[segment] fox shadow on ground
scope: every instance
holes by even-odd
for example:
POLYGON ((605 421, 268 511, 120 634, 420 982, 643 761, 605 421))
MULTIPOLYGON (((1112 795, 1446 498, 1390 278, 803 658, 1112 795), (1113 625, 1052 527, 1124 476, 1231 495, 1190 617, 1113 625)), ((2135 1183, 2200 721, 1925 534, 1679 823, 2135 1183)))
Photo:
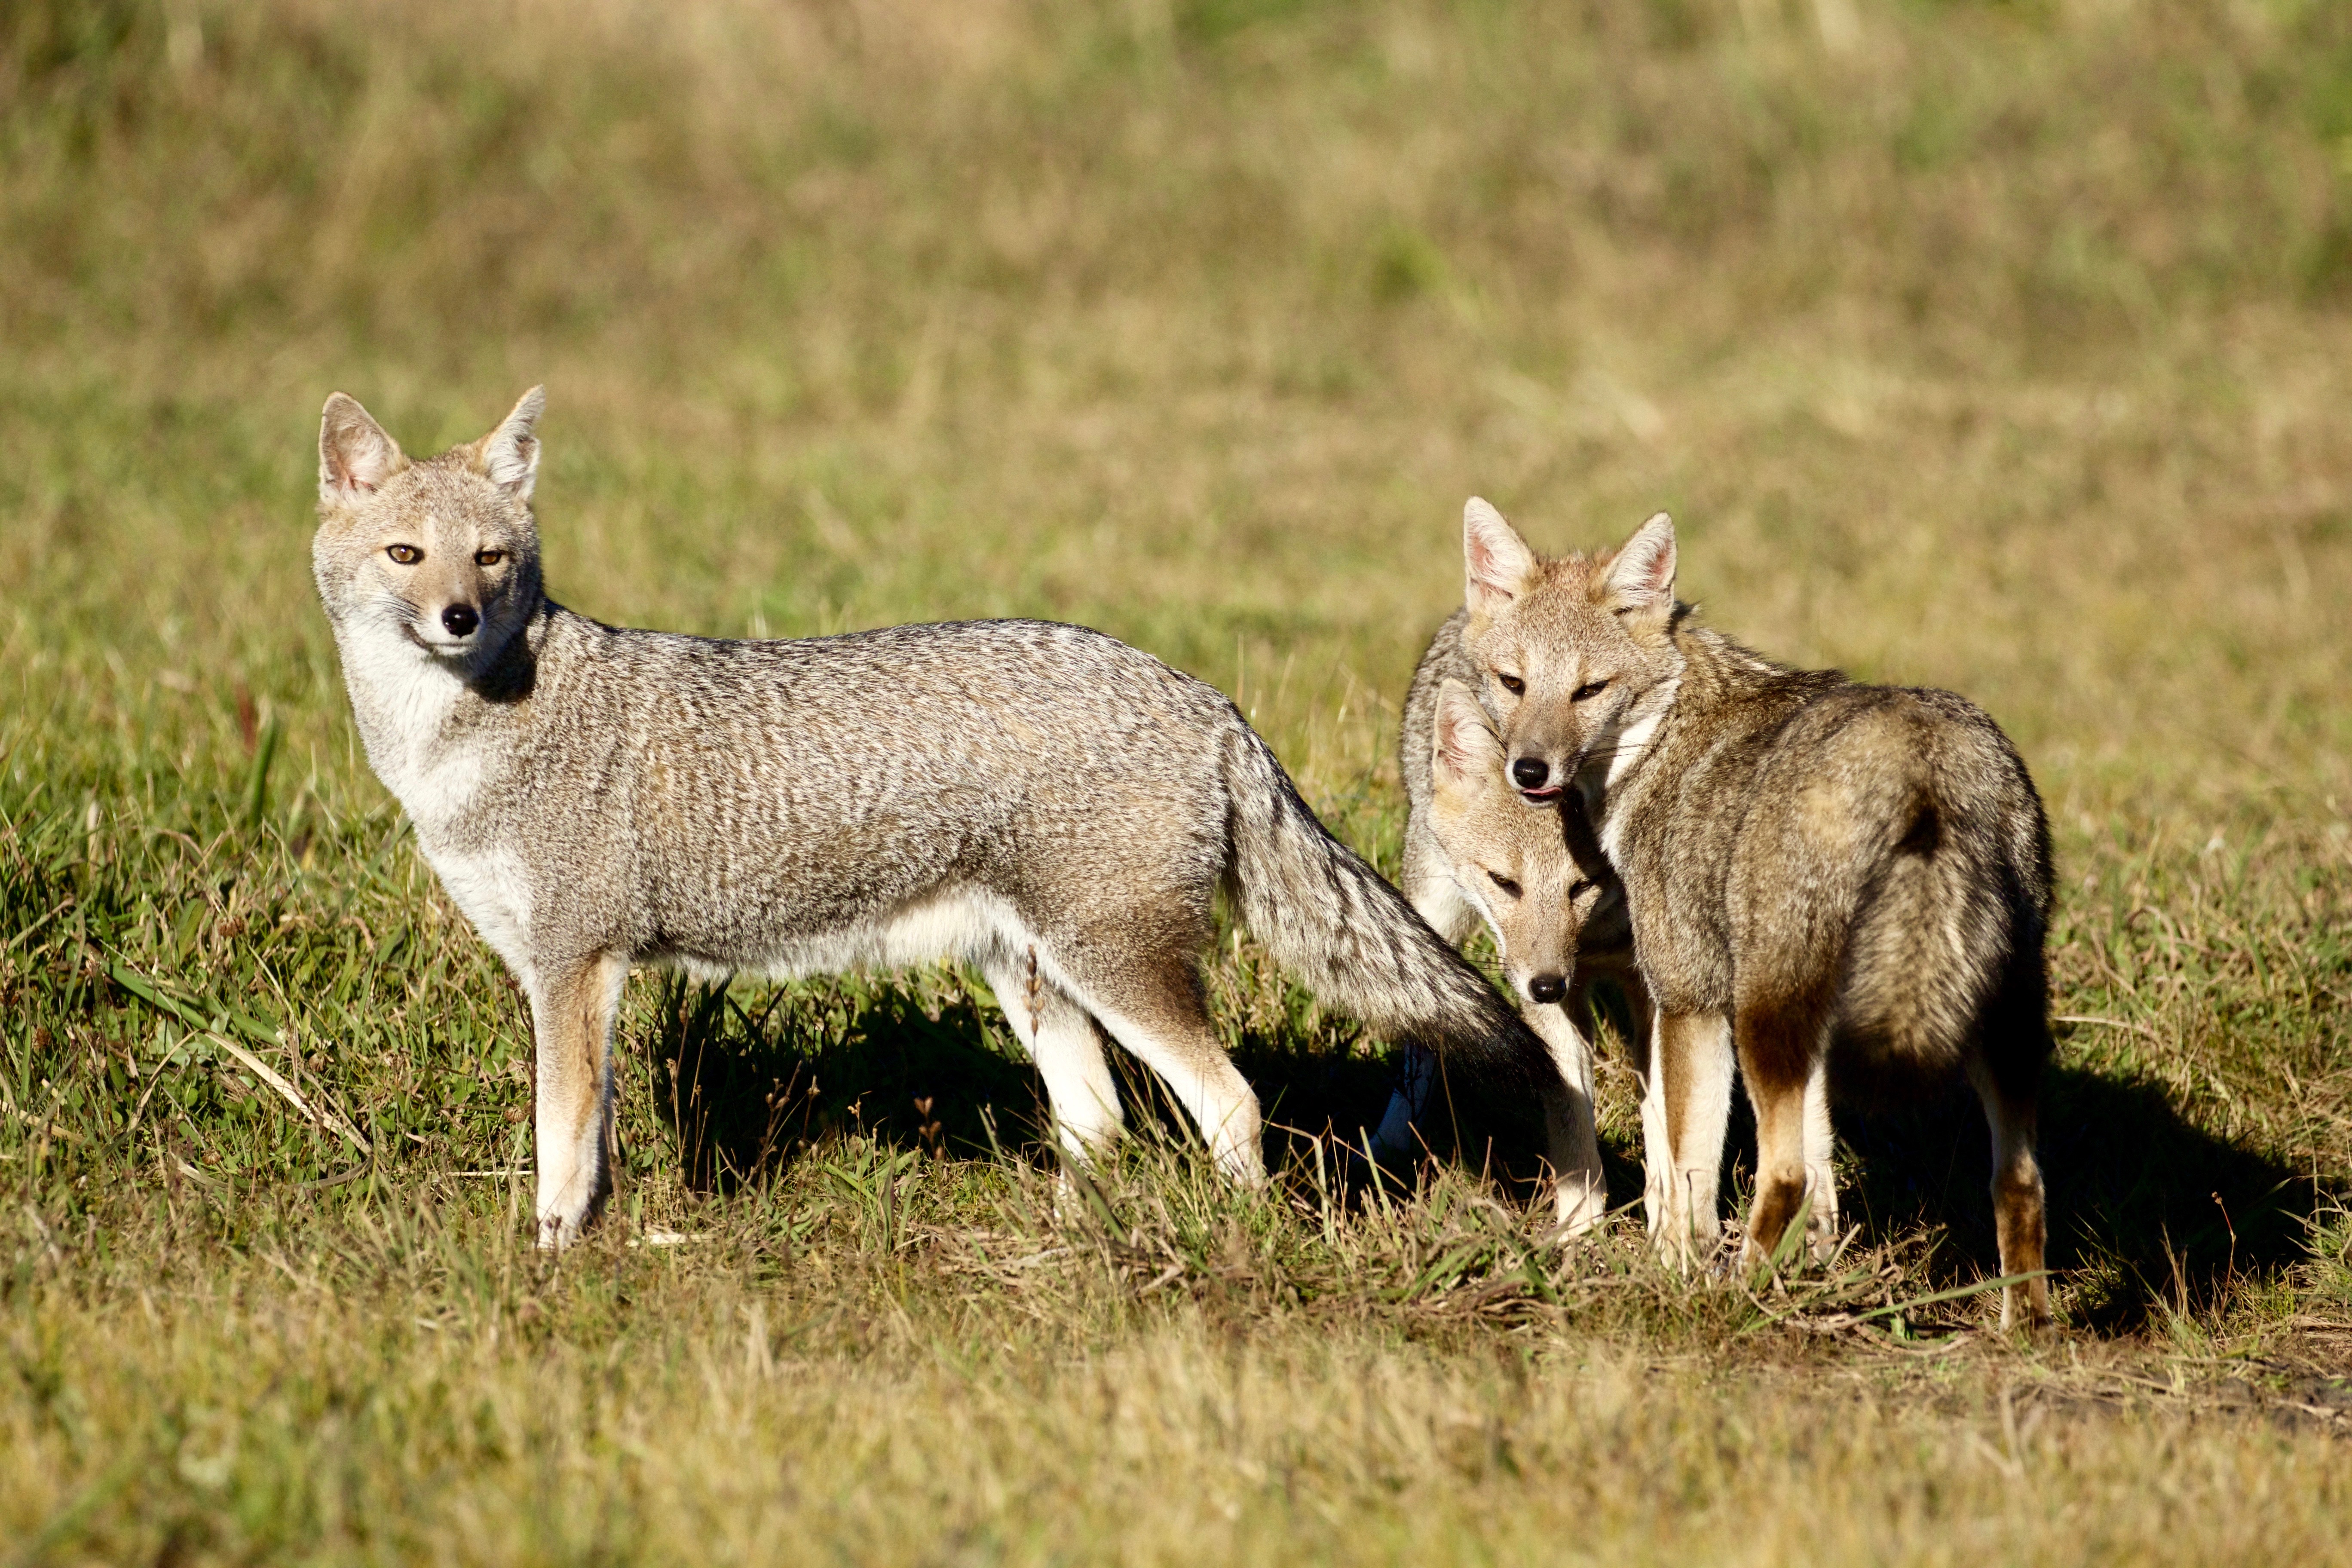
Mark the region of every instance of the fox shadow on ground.
MULTIPOLYGON (((825 1133, 856 1130, 892 1146, 1052 1163, 1042 1080, 1014 1051, 994 1004, 969 988, 929 998, 885 981, 751 1000, 676 980, 663 992, 651 1046, 656 1110, 674 1137, 688 1184, 714 1193, 787 1162, 825 1133)), ((2040 1146, 2050 1214, 2049 1264, 2071 1289, 2071 1313, 2080 1326, 2111 1333, 2134 1330, 2165 1310, 2207 1306, 2242 1279, 2274 1276, 2308 1258, 2308 1224, 2334 1174, 2298 1169, 2195 1125, 2156 1082, 2110 1077, 2064 1063, 2063 1051, 2044 1080, 2040 1146)), ((1866 1242, 1911 1231, 1933 1237, 1929 1271, 1956 1284, 1996 1270, 1986 1126, 1975 1095, 1958 1081, 1925 1089, 1898 1109, 1838 1109, 1842 1209, 1866 1242)), ((1313 1162, 1312 1140, 1360 1148, 1385 1108, 1393 1072, 1386 1053, 1246 1032, 1234 1055, 1267 1115, 1269 1167, 1313 1162)), ((1422 1127, 1431 1157, 1479 1169, 1531 1205, 1544 1195, 1542 1118, 1528 1089, 1450 1068, 1422 1127)), ((1114 1049, 1132 1124, 1152 1122, 1186 1136, 1157 1082, 1114 1049)), ((1749 1185, 1754 1124, 1739 1097, 1727 1142, 1726 1215, 1735 1219, 1749 1185)), ((1603 1160, 1613 1202, 1636 1203, 1643 1184, 1638 1144, 1604 1137, 1603 1160)))
MULTIPOLYGON (((2309 1258, 2310 1223, 2325 1190, 2341 1181, 2279 1160, 2203 1129, 2183 1116, 2169 1091, 2152 1080, 2112 1077, 2064 1063, 2063 1058, 2044 1074, 2039 1142, 2049 1217, 2048 1265, 2073 1291, 2069 1313, 2079 1326, 2109 1332, 2131 1331, 2163 1313, 2212 1306, 2241 1281, 2274 1277, 2309 1258)), ((1940 1226, 1939 1269, 1992 1271, 1998 1261, 1990 1196, 1990 1152, 1982 1111, 1972 1090, 1956 1082, 1901 1110, 1838 1113, 1843 1170, 1851 1182, 1843 1205, 1867 1236, 1914 1226, 1940 1226)))
MULTIPOLYGON (((2310 1224, 2325 1195, 2347 1185, 2343 1174, 2300 1168, 2209 1131, 2183 1115, 2170 1090, 2147 1079, 2114 1077, 2066 1063, 2063 1048, 2043 1079, 2039 1142, 2049 1221, 2048 1265, 2070 1290, 2069 1314, 2078 1326, 2106 1333, 2133 1331, 2164 1312, 2210 1307, 2240 1282, 2276 1277, 2310 1258, 2310 1224)), ((1900 1106, 1840 1104, 1835 1110, 1843 1217, 1868 1242, 1911 1232, 1932 1239, 1927 1272, 1943 1284, 1958 1284, 1998 1271, 1988 1129, 1976 1093, 1958 1079, 1925 1086, 1900 1106)), ((1486 1167, 1535 1202, 1544 1175, 1540 1122, 1524 1098, 1456 1085, 1448 1118, 1427 1132, 1439 1152, 1486 1167)), ((1726 1146, 1725 1218, 1738 1219, 1751 1187, 1756 1128, 1744 1095, 1737 1096, 1726 1146)), ((1603 1161, 1613 1203, 1637 1204, 1643 1182, 1639 1142, 1603 1139, 1603 1161)))
POLYGON ((747 1001, 725 989, 672 979, 663 988, 650 1040, 656 1113, 676 1142, 685 1182, 697 1191, 721 1192, 781 1166, 825 1135, 856 1131, 891 1146, 1047 1160, 1043 1081, 1031 1065, 1001 1048, 1004 1027, 994 1005, 968 993, 931 999, 889 984, 845 983, 821 990, 784 989, 747 1001))
MULTIPOLYGON (((2183 1115, 2171 1091, 2148 1079, 2113 1077, 2067 1063, 2063 1046, 2043 1079, 2039 1142, 2049 1221, 2048 1265, 2070 1289, 2069 1312, 2076 1325, 2107 1333, 2133 1331, 2161 1313, 2211 1306, 2240 1281, 2275 1277, 2309 1258, 2310 1223, 2325 1194, 2347 1185, 2343 1174, 2302 1169, 2205 1129, 2183 1115)), ((1843 1216, 1866 1242, 1911 1232, 1933 1237, 1928 1273, 1949 1285, 1996 1273, 1998 1254, 1990 1192, 1991 1150, 1979 1098, 1957 1078, 1923 1086, 1899 1106, 1840 1104, 1835 1110, 1843 1216)), ((1540 1122, 1525 1098, 1474 1085, 1455 1088, 1448 1123, 1428 1130, 1441 1152, 1487 1167, 1534 1202, 1543 1173, 1540 1122)), ((1755 1125, 1744 1095, 1735 1096, 1723 1183, 1726 1219, 1739 1218, 1751 1188, 1755 1125)), ((1639 1143, 1603 1139, 1603 1161, 1613 1203, 1637 1203, 1643 1178, 1639 1143)), ((1621 1007, 1612 1006, 1610 1045, 1624 1037, 1621 1007)))
MULTIPOLYGON (((661 991, 649 1039, 655 1110, 676 1145, 686 1182, 698 1191, 718 1192, 779 1166, 825 1135, 856 1131, 895 1148, 922 1147, 967 1156, 1003 1155, 1046 1167, 1055 1164, 1043 1078, 1015 1047, 994 1003, 971 987, 943 1001, 883 982, 841 981, 810 995, 750 998, 672 978, 661 991)), ((1357 1145, 1385 1109, 1393 1070, 1390 1061, 1345 1048, 1301 1048, 1281 1039, 1250 1032, 1233 1053, 1237 1068, 1258 1092, 1268 1121, 1267 1159, 1276 1170, 1293 1157, 1313 1158, 1307 1145, 1315 1136, 1357 1145)), ((1108 1050, 1130 1127, 1154 1126, 1181 1141, 1191 1135, 1162 1085, 1123 1051, 1108 1050)))

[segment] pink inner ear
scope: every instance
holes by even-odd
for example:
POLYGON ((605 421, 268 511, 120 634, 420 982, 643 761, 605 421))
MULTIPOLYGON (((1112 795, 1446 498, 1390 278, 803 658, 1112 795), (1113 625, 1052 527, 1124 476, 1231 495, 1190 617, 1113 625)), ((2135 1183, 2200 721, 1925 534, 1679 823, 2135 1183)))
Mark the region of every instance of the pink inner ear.
POLYGON ((1460 772, 1465 761, 1458 729, 1453 715, 1447 712, 1440 712, 1437 731, 1437 751, 1439 761, 1449 769, 1460 772))
POLYGON ((336 443, 330 449, 337 486, 346 489, 373 491, 382 480, 390 465, 388 454, 381 442, 359 435, 336 443))
POLYGON ((1473 543, 1468 552, 1469 578, 1478 588, 1506 600, 1515 595, 1517 584, 1506 580, 1504 571, 1496 552, 1484 540, 1473 543))
POLYGON ((1475 744, 1470 727, 1477 721, 1449 704, 1439 715, 1437 734, 1442 760, 1452 772, 1465 777, 1473 776, 1475 772, 1473 752, 1475 744))
POLYGON ((1633 568, 1623 591, 1627 598, 1643 602, 1655 601, 1665 595, 1671 584, 1673 567, 1672 551, 1665 547, 1653 544, 1643 555, 1629 563, 1633 568))

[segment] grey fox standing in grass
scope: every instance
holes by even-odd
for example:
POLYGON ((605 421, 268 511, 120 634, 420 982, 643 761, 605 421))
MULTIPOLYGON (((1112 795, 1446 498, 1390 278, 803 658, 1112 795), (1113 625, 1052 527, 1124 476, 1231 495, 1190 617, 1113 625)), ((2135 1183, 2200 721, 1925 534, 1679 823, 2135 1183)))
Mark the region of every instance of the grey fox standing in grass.
MULTIPOLYGON (((1622 892, 1576 803, 1525 803, 1505 775, 1502 742, 1470 688, 1454 675, 1471 673, 1457 639, 1442 635, 1418 669, 1404 710, 1402 752, 1409 805, 1402 888, 1419 912, 1442 934, 1458 943, 1483 921, 1494 935, 1509 985, 1524 1000, 1523 1016, 1549 1049, 1556 1072, 1542 1087, 1558 1222, 1564 1234, 1577 1235, 1600 1222, 1608 1208, 1595 1124, 1591 1050, 1575 1020, 1587 1014, 1589 984, 1599 976, 1617 978, 1643 1013, 1622 892)), ((1378 1137, 1391 1153, 1409 1152, 1435 1075, 1428 1056, 1408 1044, 1401 1079, 1378 1137)))
POLYGON ((1116 1133, 1121 1115, 1099 1028, 1160 1075, 1234 1181, 1263 1180, 1260 1109, 1210 1027, 1196 965, 1213 942, 1212 899, 1222 886, 1280 963, 1378 1029, 1523 1071, 1542 1070, 1543 1048, 1491 986, 1422 922, 1391 887, 1321 828, 1271 752, 1222 694, 1111 638, 1079 627, 1021 621, 906 626, 804 641, 720 641, 604 626, 546 598, 532 507, 542 395, 536 388, 480 440, 413 462, 354 400, 337 393, 323 408, 315 571, 371 764, 409 813, 421 848, 457 905, 515 973, 530 999, 536 1041, 537 1223, 543 1246, 572 1241, 605 1194, 613 1086, 609 1040, 625 976, 636 962, 789 975, 959 956, 978 964, 1040 1069, 1061 1142, 1078 1153, 1116 1133))
MULTIPOLYGON (((2035 1328, 2049 1321, 2042 1184, 2034 1150, 2039 1078, 2050 1051, 2044 941, 2053 887, 2048 829, 2041 803, 2020 755, 1987 714, 1951 692, 1857 685, 1835 671, 1790 671, 1694 624, 1675 594, 1677 547, 1670 520, 1656 515, 1618 552, 1540 560, 1491 506, 1474 499, 1465 516, 1472 597, 1460 628, 1517 789, 1538 799, 1575 784, 1625 889, 1636 961, 1656 1007, 1643 1116, 1652 1228, 1675 1251, 1712 1251, 1718 1235, 1717 1189, 1735 1058, 1756 1113, 1760 1150, 1744 1255, 1769 1258, 1803 1209, 1817 1249, 1837 1231, 1828 1095, 1832 1086, 1886 1091, 1923 1074, 1963 1070, 1978 1091, 1991 1128, 1994 1209, 2002 1273, 2024 1276, 2025 1318, 2035 1328)), ((2021 1291, 2004 1291, 2003 1322, 2013 1321, 2021 1291)))

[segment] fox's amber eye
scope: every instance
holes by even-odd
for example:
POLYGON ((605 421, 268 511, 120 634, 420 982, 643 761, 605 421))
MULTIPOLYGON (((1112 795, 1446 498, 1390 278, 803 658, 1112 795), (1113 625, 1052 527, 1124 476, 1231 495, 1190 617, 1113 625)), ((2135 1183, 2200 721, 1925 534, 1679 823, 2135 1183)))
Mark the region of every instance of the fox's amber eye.
POLYGON ((1514 695, 1523 694, 1525 688, 1523 679, 1516 676, 1502 673, 1498 671, 1496 677, 1507 691, 1514 695))
POLYGON ((1569 890, 1569 897, 1571 900, 1580 898, 1591 889, 1596 885, 1591 879, 1579 879, 1573 881, 1569 890))
POLYGON ((1603 679, 1588 683, 1579 687, 1571 694, 1571 701, 1582 701, 1598 695, 1606 689, 1609 683, 1607 679, 1603 679))
POLYGON ((484 549, 477 552, 474 558, 477 564, 485 567, 493 566, 499 563, 505 558, 506 552, 497 549, 484 549))
POLYGON ((1522 890, 1521 886, 1517 881, 1488 869, 1486 874, 1496 888, 1507 896, 1515 899, 1520 897, 1522 890))
POLYGON ((422 559, 423 552, 418 547, 404 543, 395 543, 387 547, 387 553, 394 563, 405 565, 417 563, 422 559))

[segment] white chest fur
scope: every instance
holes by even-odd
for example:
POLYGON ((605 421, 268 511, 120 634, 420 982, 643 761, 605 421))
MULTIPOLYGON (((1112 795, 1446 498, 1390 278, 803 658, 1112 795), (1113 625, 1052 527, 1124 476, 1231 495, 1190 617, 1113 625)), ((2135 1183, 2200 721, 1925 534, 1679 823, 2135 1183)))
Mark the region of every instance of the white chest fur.
POLYGON ((465 731, 457 711, 468 694, 459 673, 386 626, 363 623, 338 628, 347 682, 371 764, 407 813, 417 833, 420 847, 453 900, 482 937, 520 974, 529 975, 531 885, 520 858, 503 848, 458 850, 451 846, 474 837, 458 832, 493 767, 486 739, 465 731))
POLYGON ((1597 791, 1584 780, 1588 807, 1598 805, 1599 838, 1604 856, 1613 864, 1618 862, 1624 814, 1614 809, 1616 794, 1623 780, 1646 752, 1679 693, 1680 676, 1671 677, 1638 700, 1613 738, 1603 776, 1597 791))
POLYGON ((428 861, 453 900, 479 934, 527 983, 531 971, 530 936, 533 902, 527 869, 520 857, 500 847, 463 854, 435 848, 427 837, 419 840, 428 861))
POLYGON ((457 673, 424 650, 385 633, 345 637, 341 650, 353 708, 373 769, 420 827, 452 822, 468 807, 486 773, 486 759, 479 746, 456 742, 451 733, 453 714, 467 690, 457 673))

